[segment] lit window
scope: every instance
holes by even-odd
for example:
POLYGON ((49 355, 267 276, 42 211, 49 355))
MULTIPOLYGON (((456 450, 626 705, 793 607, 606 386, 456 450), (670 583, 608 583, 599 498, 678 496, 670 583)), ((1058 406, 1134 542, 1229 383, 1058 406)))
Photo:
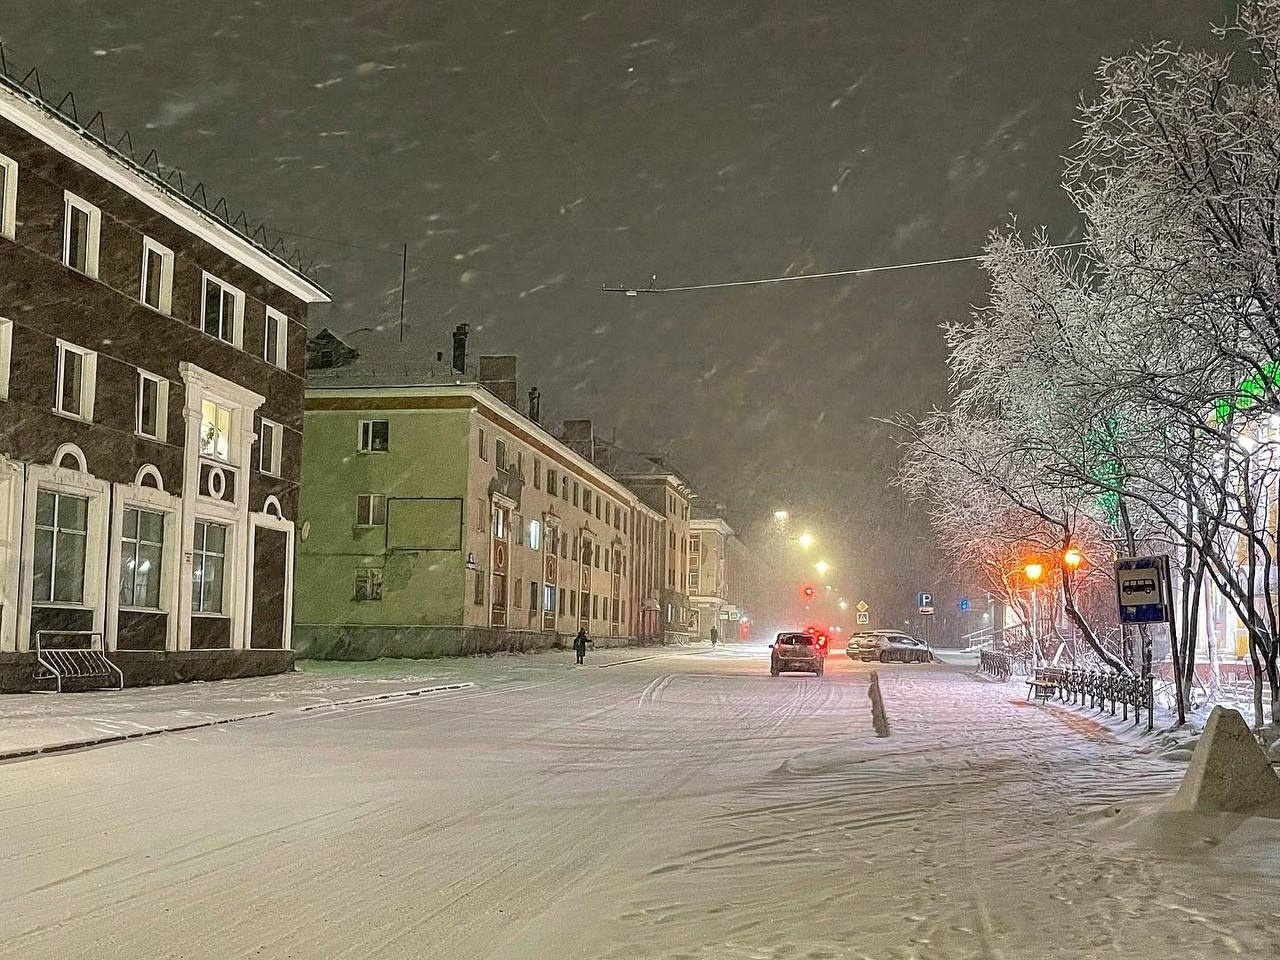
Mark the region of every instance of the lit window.
POLYGON ((541 534, 542 530, 540 521, 533 519, 529 521, 528 534, 528 544, 531 549, 536 550, 541 549, 541 534))
POLYGON ((171 250, 148 237, 143 237, 140 300, 146 305, 166 315, 171 313, 174 262, 174 255, 171 250))
POLYGON ((383 570, 376 568, 363 568, 357 570, 355 576, 355 591, 354 600, 359 601, 382 601, 383 589, 383 570))
POLYGON ((358 448, 359 452, 387 452, 389 448, 389 420, 362 420, 360 423, 359 442, 358 448))
POLYGON ((225 342, 239 347, 242 341, 241 334, 244 303, 244 295, 241 291, 206 273, 204 278, 201 314, 203 332, 225 342))
POLYGON ((12 240, 16 234, 16 211, 18 172, 18 164, 4 155, 0 155, 0 236, 12 240))
POLYGON ((543 583, 543 609, 548 612, 554 614, 556 610, 556 585, 543 583))
POLYGON ((98 208, 69 192, 64 192, 64 237, 63 260, 66 265, 90 277, 98 277, 101 215, 98 208))
POLYGON ((87 421, 92 420, 96 377, 96 353, 59 340, 57 344, 58 353, 55 410, 64 415, 87 421))
POLYGON ((128 608, 161 609, 160 596, 164 533, 164 514, 132 507, 124 507, 123 518, 120 598, 120 606, 128 608))
POLYGON ((287 318, 279 312, 267 306, 265 313, 264 326, 264 348, 263 358, 272 365, 283 369, 287 367, 287 318))
POLYGON ((212 400, 206 399, 202 401, 201 412, 200 454, 230 462, 232 415, 232 410, 212 400))
POLYGON ((356 526, 377 526, 385 524, 386 518, 386 495, 367 494, 357 496, 356 520, 356 526))
POLYGON ((140 370, 138 370, 137 401, 135 415, 135 429, 138 435, 151 439, 163 441, 166 435, 168 391, 168 380, 140 370))
POLYGON ((261 418, 258 441, 259 451, 259 471, 264 474, 275 476, 281 475, 283 430, 281 425, 265 418, 261 418))
POLYGON ((13 325, 12 321, 0 317, 0 400, 6 400, 9 395, 13 325))
POLYGON ((32 596, 36 602, 83 604, 87 543, 88 498, 38 490, 36 508, 32 596))
POLYGON ((223 613, 223 601, 227 527, 219 524, 197 520, 194 530, 192 610, 197 613, 223 613))
POLYGON ((506 539, 507 511, 502 508, 496 508, 492 511, 493 519, 493 536, 497 539, 501 540, 506 539))

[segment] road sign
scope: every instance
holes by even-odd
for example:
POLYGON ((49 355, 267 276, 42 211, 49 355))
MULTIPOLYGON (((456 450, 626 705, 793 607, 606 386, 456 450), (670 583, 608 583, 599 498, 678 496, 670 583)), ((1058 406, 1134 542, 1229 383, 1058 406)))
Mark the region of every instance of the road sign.
POLYGON ((933 606, 933 599, 931 594, 926 592, 918 592, 918 603, 919 613, 926 616, 932 615, 934 611, 933 606))
POLYGON ((870 608, 865 600, 860 600, 856 607, 856 611, 859 613, 868 613, 870 608))
POLYGON ((858 611, 856 614, 856 623, 859 625, 869 625, 869 612, 865 611, 858 611))
POLYGON ((1167 557, 1144 557, 1118 560, 1115 569, 1118 608, 1121 623, 1128 624, 1161 623, 1169 622, 1170 612, 1169 566, 1167 557))

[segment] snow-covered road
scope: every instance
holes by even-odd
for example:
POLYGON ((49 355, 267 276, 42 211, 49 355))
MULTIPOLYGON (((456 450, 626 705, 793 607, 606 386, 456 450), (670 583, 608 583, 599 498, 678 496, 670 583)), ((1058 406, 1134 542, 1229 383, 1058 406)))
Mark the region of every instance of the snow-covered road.
POLYGON ((1175 786, 1182 770, 1068 707, 1027 707, 1015 688, 980 681, 947 665, 878 667, 891 725, 889 739, 873 735, 867 691, 869 668, 833 655, 825 678, 768 677, 765 650, 736 648, 611 666, 530 670, 463 692, 259 720, 0 766, 0 958, 450 958, 965 958, 1270 956, 1280 952, 1280 830, 1272 821, 1153 820, 1143 805, 1175 786))

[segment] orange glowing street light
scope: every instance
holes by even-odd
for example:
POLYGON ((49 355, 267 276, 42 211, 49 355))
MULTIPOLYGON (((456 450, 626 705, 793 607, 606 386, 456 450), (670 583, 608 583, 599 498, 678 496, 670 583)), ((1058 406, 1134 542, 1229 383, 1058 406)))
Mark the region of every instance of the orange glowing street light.
POLYGON ((1073 571, 1079 568, 1085 558, 1079 549, 1073 547, 1067 549, 1063 555, 1063 562, 1066 567, 1073 571))
POLYGON ((1024 572, 1028 580, 1033 583, 1039 580, 1043 574, 1043 564, 1036 562, 1025 564, 1024 572))

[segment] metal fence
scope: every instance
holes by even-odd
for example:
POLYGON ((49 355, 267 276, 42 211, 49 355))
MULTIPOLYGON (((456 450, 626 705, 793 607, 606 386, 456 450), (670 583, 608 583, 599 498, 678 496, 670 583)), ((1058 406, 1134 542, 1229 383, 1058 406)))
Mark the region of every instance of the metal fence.
POLYGON ((1012 658, 1007 654, 985 650, 979 652, 979 671, 1006 682, 1012 674, 1013 666, 1012 658))
POLYGON ((1087 698, 1089 709, 1108 710, 1111 716, 1116 716, 1118 706, 1123 719, 1128 720, 1131 707, 1134 725, 1139 724, 1144 708, 1148 714, 1148 728, 1151 728, 1151 684, 1139 676, 1110 671, 1069 668, 1043 668, 1036 671, 1035 681, 1053 685, 1058 701, 1084 707, 1087 698))

